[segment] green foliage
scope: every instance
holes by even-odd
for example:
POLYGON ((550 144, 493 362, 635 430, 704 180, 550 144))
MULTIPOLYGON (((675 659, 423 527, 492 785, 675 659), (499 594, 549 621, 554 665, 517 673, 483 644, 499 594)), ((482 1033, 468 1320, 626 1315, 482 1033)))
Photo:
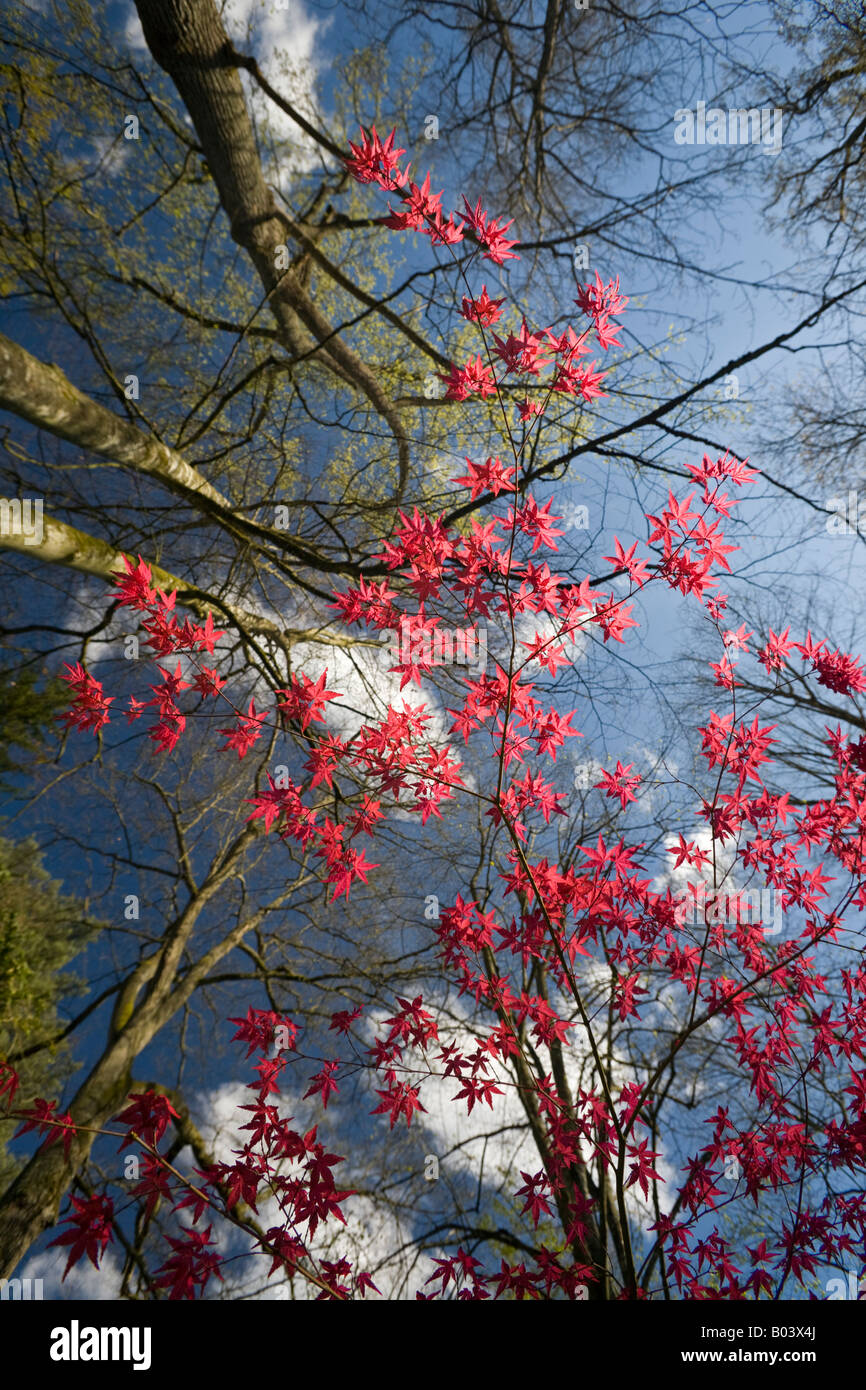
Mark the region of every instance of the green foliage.
MULTIPOLYGON (((13 1059, 22 1083, 17 1101, 26 1104, 37 1094, 56 1098, 63 1082, 74 1070, 64 1045, 48 1044, 62 1028, 57 1009, 63 1001, 81 993, 81 982, 63 969, 99 931, 99 924, 89 919, 78 901, 60 894, 60 885, 47 874, 34 839, 16 841, 0 836, 0 1057, 13 1059), (19 1054, 39 1049, 18 1061, 19 1054)), ((68 688, 55 678, 38 688, 38 677, 32 670, 8 669, 0 673, 0 790, 12 790, 2 775, 26 772, 44 753, 52 721, 57 712, 68 704, 68 688)), ((15 1127, 13 1122, 0 1123, 0 1190, 7 1186, 21 1162, 5 1151, 15 1127)))
POLYGON ((14 790, 5 776, 22 772, 25 765, 13 749, 28 754, 27 763, 37 760, 45 741, 43 731, 59 711, 68 705, 68 689, 58 678, 51 678, 39 689, 38 677, 32 670, 0 670, 0 792, 7 793, 14 790))
MULTIPOLYGON (((12 1059, 22 1081, 18 1101, 27 1104, 37 1094, 54 1099, 73 1068, 64 1045, 53 1041, 62 1028, 58 1008, 61 1003, 83 992, 79 978, 65 971, 67 965, 99 931, 101 925, 88 917, 79 901, 60 893, 60 884, 46 872, 35 840, 13 841, 0 836, 0 1056, 12 1059)), ((21 1162, 7 1153, 5 1147, 14 1131, 13 1121, 0 1123, 0 1191, 8 1184, 21 1162)))

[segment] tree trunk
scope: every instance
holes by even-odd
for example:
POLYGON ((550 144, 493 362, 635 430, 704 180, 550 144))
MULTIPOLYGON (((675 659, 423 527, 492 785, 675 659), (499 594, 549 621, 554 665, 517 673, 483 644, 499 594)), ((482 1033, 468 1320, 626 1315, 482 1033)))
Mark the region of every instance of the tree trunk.
MULTIPOLYGON (((238 923, 177 982, 176 975, 183 954, 201 912, 236 871, 240 858, 259 832, 254 826, 246 826, 213 865, 210 874, 178 917, 166 928, 160 947, 134 969, 120 991, 103 1054, 80 1087, 68 1108, 78 1132, 71 1143, 68 1159, 59 1140, 46 1149, 40 1147, 0 1198, 0 1278, 9 1277, 41 1234, 56 1223, 60 1204, 75 1173, 86 1163, 98 1130, 122 1108, 127 1095, 133 1061, 177 1012, 214 966, 257 926, 268 909, 260 909, 238 923), (150 986, 137 1006, 133 1003, 144 986, 150 986)), ((270 905, 279 907, 292 892, 291 886, 270 905)))
POLYGON ((408 442, 396 407, 382 389, 373 371, 336 334, 290 268, 278 269, 277 248, 286 244, 287 228, 264 177, 233 48, 213 0, 135 0, 144 34, 153 57, 172 79, 190 115, 229 222, 233 239, 247 251, 266 291, 285 345, 297 358, 316 349, 316 356, 337 376, 361 390, 390 427, 397 446, 399 470, 398 501, 408 478, 409 456, 408 442))
POLYGON ((157 477, 191 494, 197 494, 230 511, 231 503, 179 454, 79 391, 56 365, 44 363, 0 333, 0 407, 80 447, 157 477))

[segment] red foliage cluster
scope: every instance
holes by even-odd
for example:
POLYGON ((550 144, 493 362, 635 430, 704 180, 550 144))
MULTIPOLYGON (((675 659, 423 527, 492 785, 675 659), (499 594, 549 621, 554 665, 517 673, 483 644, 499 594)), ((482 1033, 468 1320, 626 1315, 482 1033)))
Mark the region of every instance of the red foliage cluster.
MULTIPOLYGON (((547 1160, 515 1193, 522 1215, 561 1228, 556 1247, 543 1242, 530 1260, 488 1272, 464 1249, 438 1260, 421 1298, 580 1298, 601 1279, 592 1225, 596 1206, 575 1174, 590 1163, 606 1175, 622 1207, 631 1187, 648 1197, 661 1155, 646 1135, 658 1082, 689 1035, 714 1020, 716 1042, 735 1058, 760 1120, 739 1129, 724 1106, 706 1121, 713 1129, 652 1229, 655 1241, 643 1268, 661 1261, 682 1298, 756 1298, 864 1246, 866 1196, 831 1192, 811 1205, 803 1176, 866 1167, 866 970, 856 959, 840 973, 845 1005, 832 1003, 812 952, 818 942, 835 940, 845 906, 866 907, 866 757, 861 746, 827 730, 836 794, 796 808, 765 785, 774 728, 736 714, 735 658, 749 653, 746 629, 720 633, 726 655, 713 668, 733 703, 699 729, 707 765, 718 774, 716 794, 699 808, 714 852, 680 836, 675 863, 705 873, 718 845, 733 843, 739 863, 760 875, 806 923, 799 938, 773 944, 745 909, 706 919, 689 936, 670 888, 655 892, 633 846, 600 838, 566 866, 529 854, 528 831, 563 809, 540 764, 578 735, 573 718, 541 700, 533 674, 555 679, 578 632, 624 643, 635 623, 629 598, 650 584, 666 585, 722 622, 727 596, 716 591, 734 550, 720 529, 756 472, 728 454, 689 467, 696 489, 649 514, 647 541, 614 542, 609 560, 630 585, 624 598, 552 571, 536 552, 557 552, 557 517, 526 490, 518 451, 511 465, 491 456, 453 481, 492 509, 462 532, 415 510, 384 544, 382 557, 403 591, 365 578, 334 597, 344 625, 405 631, 411 642, 435 630, 437 602, 459 603, 468 617, 538 618, 539 629, 490 674, 465 675, 450 732, 488 751, 491 777, 478 794, 511 840, 500 891, 516 904, 509 924, 460 895, 434 925, 444 974, 485 1011, 489 1022, 465 1047, 443 1039, 422 997, 403 999, 366 1055, 382 1079, 373 1113, 411 1125, 428 1085, 457 1084, 454 1102, 493 1107, 510 1062, 532 1101, 547 1160), (585 1007, 576 966, 592 953, 603 927, 613 976, 610 1006, 620 1020, 644 1017, 647 979, 662 977, 686 996, 688 1021, 652 1074, 614 1089, 585 1007), (789 1217, 749 1252, 750 1270, 736 1264, 729 1239, 707 1222, 721 1200, 720 1177, 735 1158, 748 1197, 787 1193, 789 1217), (851 1080, 836 1118, 808 1130, 793 1117, 792 1094, 823 1061, 847 1063, 851 1080), (576 1027, 595 1062, 593 1088, 568 1095, 561 1052, 576 1027), (516 983, 515 963, 542 965, 574 1019, 516 983), (835 862, 847 887, 829 904, 826 866, 835 862), (722 951, 737 969, 719 969, 722 951)), ((150 1206, 163 1197, 194 1216, 156 1280, 176 1298, 193 1297, 221 1267, 210 1229, 196 1229, 205 1209, 244 1228, 277 1269, 311 1278, 323 1299, 362 1296, 375 1285, 346 1261, 317 1261, 311 1243, 319 1224, 346 1219, 331 1170, 342 1160, 280 1117, 275 1100, 297 1029, 270 1012, 250 1009, 236 1036, 259 1056, 248 1138, 232 1163, 217 1163, 193 1186, 161 1158, 158 1145, 176 1114, 163 1098, 139 1093, 119 1118, 149 1156, 137 1195, 150 1206), (262 1236, 238 1210, 254 1211, 264 1195, 277 1204, 282 1218, 262 1236), (268 1055, 279 1026, 290 1042, 268 1055)), ((237 709, 224 746, 244 757, 268 725, 289 726, 309 745, 305 782, 270 786, 251 798, 251 818, 315 854, 336 897, 375 868, 351 842, 371 834, 395 798, 425 821, 465 788, 451 748, 432 746, 426 705, 407 702, 343 738, 324 728, 337 692, 301 673, 275 693, 272 712, 237 709), (337 822, 310 795, 340 768, 365 787, 363 802, 337 822)), ((575 301, 589 326, 560 333, 542 328, 486 339, 505 302, 481 293, 463 297, 463 317, 479 326, 484 350, 444 376, 452 400, 500 393, 505 378, 553 371, 540 399, 523 401, 519 416, 528 426, 556 393, 596 397, 602 374, 579 362, 594 331, 602 352, 612 346, 626 299, 597 276, 575 301)), ((403 200, 382 222, 392 229, 421 231, 446 248, 471 235, 481 255, 497 265, 514 256, 507 229, 478 205, 444 216, 440 197, 399 169, 393 133, 383 142, 373 128, 353 149, 346 168, 403 200)), ((141 560, 117 579, 122 602, 140 612, 156 654, 212 652, 220 633, 173 617, 174 598, 152 588, 149 567, 141 560)), ((857 659, 812 638, 792 642, 787 629, 770 635, 756 657, 772 673, 798 652, 822 685, 845 697, 866 688, 857 659)), ((157 707, 151 737, 161 752, 175 747, 186 723, 177 701, 185 688, 230 704, 217 672, 203 667, 190 685, 177 665, 127 717, 157 707)), ((71 1198, 68 1268, 85 1253, 96 1264, 112 1235, 111 1201, 71 1198)), ((74 704, 65 719, 84 731, 110 723, 102 686, 79 667, 68 669, 74 704)), ((21 1119, 68 1146, 76 1134, 73 1119, 38 1101, 21 1119)), ((636 798, 642 777, 621 762, 596 785, 624 808, 636 798)), ((340 1089, 341 1059, 319 1058, 305 1094, 326 1104, 340 1089)), ((613 1296, 641 1299, 649 1293, 627 1243, 613 1296)), ((432 666, 422 655, 397 665, 404 685, 420 682, 432 666)), ((331 1028, 345 1039, 360 1011, 334 1013, 331 1028)), ((3 1065, 0 1088, 13 1103, 16 1075, 3 1065)))

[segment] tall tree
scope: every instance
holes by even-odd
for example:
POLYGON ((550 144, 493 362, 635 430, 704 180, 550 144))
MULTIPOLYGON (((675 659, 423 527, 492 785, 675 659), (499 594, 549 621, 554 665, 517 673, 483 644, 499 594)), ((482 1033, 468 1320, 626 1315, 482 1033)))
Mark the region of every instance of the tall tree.
MULTIPOLYGON (((151 56, 115 62, 105 16, 76 0, 73 22, 13 12, 2 20, 9 96, 0 137, 9 196, 0 219, 3 283, 16 317, 0 344, 0 405, 9 415, 3 473, 11 490, 46 500, 39 537, 5 529, 6 641, 30 655, 96 662, 119 707, 127 694, 142 699, 143 632, 118 605, 113 580, 140 554, 187 617, 225 629, 230 696, 236 710, 305 669, 315 679, 327 661, 358 722, 393 693, 373 634, 360 639, 333 620, 332 584, 387 581, 412 594, 411 579, 390 574, 380 548, 418 503, 467 529, 485 501, 453 492, 467 453, 484 459, 503 416, 497 401, 481 401, 459 416, 440 379, 470 351, 473 327, 453 313, 464 292, 464 256, 440 247, 433 266, 402 240, 382 237, 380 203, 347 176, 339 159, 356 127, 403 105, 415 113, 416 146, 461 183, 474 171, 521 220, 520 270, 489 273, 491 294, 511 290, 532 323, 562 324, 583 271, 574 250, 588 242, 637 263, 650 239, 659 276, 694 270, 680 236, 686 210, 721 187, 718 171, 672 177, 667 167, 642 192, 624 191, 624 177, 682 83, 655 14, 560 5, 431 9, 437 26, 456 22, 456 39, 411 73, 417 91, 404 91, 373 46, 344 65, 346 80, 329 120, 275 85, 210 0, 142 0, 137 8, 151 56), (421 108, 441 75, 455 141, 425 142, 421 108), (299 171, 295 143, 267 122, 280 113, 316 155, 299 171)), ((178 1049, 159 1081, 182 1097, 184 1067, 204 1073, 210 1040, 202 1018, 245 992, 280 1008, 301 1007, 324 1038, 341 990, 355 1003, 432 978, 431 944, 414 936, 426 902, 472 880, 482 906, 500 909, 482 868, 500 843, 488 825, 455 820, 441 840, 432 884, 418 882, 417 840, 398 819, 387 831, 394 896, 406 900, 395 922, 372 893, 350 920, 324 902, 320 868, 305 851, 267 844, 245 821, 248 797, 281 767, 302 777, 310 743, 296 724, 268 730, 267 748, 236 765, 207 759, 205 696, 189 712, 203 732, 155 766, 143 739, 106 733, 93 755, 72 741, 59 783, 44 779, 58 828, 41 821, 47 798, 34 798, 33 820, 84 861, 100 903, 111 909, 112 958, 105 983, 94 981, 93 1058, 68 1105, 81 1130, 67 1157, 60 1144, 35 1154, 0 1202, 3 1270, 10 1271, 53 1222, 70 1181, 102 1162, 87 1133, 113 1115, 134 1083, 142 1052, 170 1038, 178 1049)), ((569 566, 583 575, 613 487, 619 502, 682 471, 674 449, 711 446, 721 412, 713 394, 727 376, 825 323, 856 286, 848 281, 808 298, 759 343, 690 377, 665 369, 666 332, 654 342, 655 360, 624 351, 605 416, 564 398, 532 438, 523 481, 567 486, 581 468, 599 500, 592 530, 576 526, 561 543, 569 566)), ((571 688, 587 707, 597 755, 634 730, 636 690, 668 701, 663 680, 602 673, 591 645, 571 688)), ((455 1221, 472 1239, 514 1250, 531 1235, 529 1218, 503 1234, 461 1181, 444 1197, 431 1198, 421 1238, 432 1247, 455 1221)), ((566 860, 615 823, 599 794, 575 797, 560 848, 566 860)), ((610 1008, 603 981, 588 983, 591 1008, 606 1011, 601 1046, 630 1067, 642 1056, 640 1034, 610 1008)), ((603 1194, 604 1230, 591 1234, 600 1264, 623 1271, 628 1226, 611 1194, 603 1194)), ((657 801, 645 827, 649 850, 660 849, 674 814, 657 801)), ((362 788, 341 781, 319 791, 320 805, 361 800, 362 788)), ((545 1155, 537 1117, 529 1102, 514 1124, 545 1155)), ((414 1211, 411 1197, 368 1189, 402 1220, 414 1211)), ((551 983, 542 965, 524 966, 523 986, 544 995, 551 983)), ((126 1287, 150 1237, 143 1227, 133 1237, 126 1287)), ((445 710, 454 688, 447 671, 428 686, 445 710)), ((686 1073, 693 1092, 707 1057, 694 1053, 686 1073)), ((657 769, 670 748, 661 739, 646 762, 657 769)), ((177 1140, 200 1145, 188 1114, 177 1140)), ((732 151, 725 173, 741 170, 746 152, 732 151)), ((652 155, 667 155, 668 116, 652 155)), ((396 1149, 390 1173, 396 1185, 405 1152, 396 1149)), ((500 330, 521 331, 517 313, 500 330)))

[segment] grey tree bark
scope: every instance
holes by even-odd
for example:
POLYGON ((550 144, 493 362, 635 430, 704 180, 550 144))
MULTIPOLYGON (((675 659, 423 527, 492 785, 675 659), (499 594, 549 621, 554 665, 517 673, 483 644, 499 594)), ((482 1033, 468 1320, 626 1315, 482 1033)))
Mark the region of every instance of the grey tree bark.
POLYGON ((60 1205, 73 1177, 87 1160, 98 1131, 122 1107, 130 1086, 132 1062, 185 1003, 213 969, 272 911, 281 907, 302 884, 297 881, 265 907, 241 919, 211 950, 204 952, 178 980, 178 968, 202 911, 239 867, 244 854, 259 830, 248 825, 213 863, 210 872, 175 921, 168 924, 159 947, 139 964, 120 985, 104 1051, 81 1085, 68 1109, 78 1131, 66 1157, 61 1143, 39 1148, 0 1199, 0 1277, 9 1277, 40 1235, 56 1223, 60 1205))
POLYGON ((296 357, 316 351, 318 357, 337 377, 363 392, 388 425, 396 443, 399 478, 396 501, 400 500, 408 479, 409 445, 399 413, 368 366, 335 332, 298 280, 294 268, 278 269, 276 248, 286 244, 287 226, 265 181, 232 45, 213 0, 135 0, 143 31, 153 57, 172 79, 190 115, 231 228, 232 237, 249 254, 265 290, 285 346, 296 357))

